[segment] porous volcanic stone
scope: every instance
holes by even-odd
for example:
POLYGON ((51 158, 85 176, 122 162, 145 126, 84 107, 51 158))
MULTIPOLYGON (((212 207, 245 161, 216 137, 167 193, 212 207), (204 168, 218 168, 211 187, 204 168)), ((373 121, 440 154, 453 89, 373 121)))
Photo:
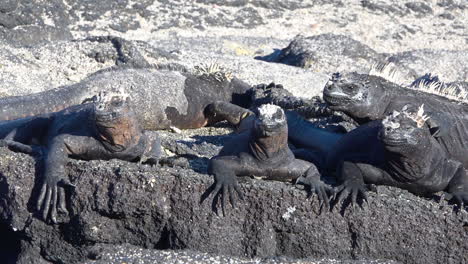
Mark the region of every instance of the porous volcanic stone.
POLYGON ((369 193, 369 205, 363 210, 354 207, 344 211, 337 208, 332 212, 319 214, 319 206, 315 197, 307 198, 304 191, 285 183, 246 179, 242 180, 241 187, 246 199, 235 210, 229 207, 225 216, 213 213, 210 200, 200 204, 200 197, 213 181, 209 175, 196 173, 190 169, 161 167, 153 167, 120 161, 71 161, 68 166, 70 180, 76 185, 75 189, 68 190, 67 205, 70 215, 59 217, 60 223, 55 225, 48 224, 37 218, 34 209, 40 178, 40 166, 31 157, 0 148, 0 220, 2 227, 11 231, 10 236, 20 243, 18 263, 41 263, 43 259, 55 263, 68 263, 81 262, 95 254, 93 246, 99 243, 117 245, 126 243, 141 247, 161 249, 184 249, 217 254, 247 257, 268 257, 280 255, 295 258, 368 259, 387 259, 410 263, 467 263, 468 239, 468 213, 464 211, 455 214, 451 206, 420 198, 401 190, 379 186, 376 193, 369 193))

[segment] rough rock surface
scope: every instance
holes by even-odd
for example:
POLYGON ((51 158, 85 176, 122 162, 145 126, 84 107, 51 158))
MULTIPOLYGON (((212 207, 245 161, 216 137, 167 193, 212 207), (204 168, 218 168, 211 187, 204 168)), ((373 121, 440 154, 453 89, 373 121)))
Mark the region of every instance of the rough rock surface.
POLYGON ((54 88, 79 81, 97 70, 114 65, 119 52, 112 42, 82 41, 92 36, 114 35, 127 40, 151 64, 175 62, 188 66, 204 63, 217 62, 226 66, 240 78, 254 84, 273 81, 283 84, 297 95, 308 97, 318 94, 328 74, 340 70, 366 70, 366 63, 389 57, 410 74, 422 75, 427 72, 437 73, 443 82, 467 81, 466 66, 463 62, 467 60, 466 24, 464 18, 468 17, 468 8, 464 0, 440 0, 427 2, 374 0, 358 1, 244 1, 160 1, 151 0, 139 1, 125 0, 117 1, 103 0, 98 3, 76 0, 31 1, 27 0, 7 0, 0 5, 0 41, 3 45, 0 51, 0 96, 24 94, 54 88), (278 54, 298 34, 317 40, 314 45, 317 49, 313 66, 318 72, 259 61, 252 58, 278 54), (358 48, 357 53, 353 54, 356 49, 345 49, 349 46, 358 48))
POLYGON ((92 35, 114 35, 125 36, 130 39, 148 40, 160 36, 167 36, 175 32, 184 35, 220 36, 225 35, 273 37, 279 39, 290 39, 298 34, 314 35, 328 33, 348 35, 380 52, 393 52, 414 49, 432 48, 437 49, 441 47, 449 49, 459 48, 466 44, 464 36, 466 28, 464 21, 468 11, 465 0, 412 1, 406 0, 397 2, 385 0, 347 1, 299 0, 277 1, 254 0, 250 1, 241 0, 179 1, 153 0, 138 1, 128 0, 115 1, 103 0, 98 3, 79 0, 56 0, 39 2, 28 0, 8 0, 2 2, 0 9, 0 40, 18 46, 57 40, 64 40, 92 35))
POLYGON ((19 246, 20 251, 18 263, 41 263, 42 259, 56 263, 81 262, 88 258, 94 259, 101 253, 95 248, 97 244, 117 245, 126 243, 144 248, 167 249, 184 249, 231 256, 259 258, 281 256, 293 258, 394 260, 406 263, 459 263, 468 261, 466 254, 459 254, 468 250, 468 213, 464 211, 456 214, 450 205, 424 199, 394 188, 377 187, 378 193, 370 193, 370 201, 364 210, 353 208, 343 211, 339 204, 332 212, 320 212, 316 197, 307 198, 305 191, 290 184, 248 179, 242 179, 241 187, 246 197, 237 209, 230 208, 226 215, 212 213, 211 200, 200 205, 200 197, 213 181, 206 173, 207 158, 219 151, 226 127, 190 131, 188 135, 167 132, 162 136, 165 152, 185 157, 187 163, 172 167, 154 167, 119 161, 71 161, 68 166, 70 180, 78 187, 69 191, 67 206, 70 213, 68 217, 62 216, 58 225, 46 224, 35 215, 33 207, 38 191, 35 187, 40 180, 40 163, 26 155, 14 153, 0 147, 0 220, 2 228, 10 230, 9 235, 19 246), (199 138, 205 132, 204 139, 199 138))
POLYGON ((396 261, 382 260, 339 260, 327 258, 321 259, 312 258, 298 259, 283 257, 253 258, 253 259, 216 254, 202 253, 189 250, 158 250, 144 249, 127 244, 112 247, 105 244, 99 244, 95 246, 96 254, 92 256, 97 260, 91 260, 84 263, 91 264, 132 263, 150 264, 155 263, 165 263, 169 264, 182 263, 200 264, 207 263, 253 264, 257 263, 274 264, 327 264, 331 263, 340 264, 361 264, 400 263, 396 261))
MULTIPOLYGON (((238 45, 228 39, 207 39, 187 38, 182 40, 166 41, 159 41, 152 44, 140 41, 129 41, 116 37, 93 37, 81 40, 43 44, 29 48, 18 48, 8 47, 0 52, 0 57, 4 66, 0 68, 0 79, 4 85, 0 92, 0 96, 8 96, 20 95, 47 90, 61 86, 73 84, 82 80, 99 70, 106 69, 116 65, 125 65, 129 67, 135 67, 147 65, 158 67, 168 67, 172 66, 192 70, 196 66, 202 64, 218 63, 239 78, 251 84, 264 83, 274 81, 280 82, 293 91, 296 96, 311 97, 319 93, 328 80, 328 75, 279 64, 272 64, 262 61, 256 60, 251 57, 237 56, 235 52, 231 51, 231 45, 238 45)), ((254 41, 259 45, 269 40, 261 38, 254 41)))

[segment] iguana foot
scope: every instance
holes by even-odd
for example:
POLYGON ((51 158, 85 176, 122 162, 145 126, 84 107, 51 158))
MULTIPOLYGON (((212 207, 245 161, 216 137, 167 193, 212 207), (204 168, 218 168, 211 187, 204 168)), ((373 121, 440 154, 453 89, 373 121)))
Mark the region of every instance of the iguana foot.
POLYGON ((444 199, 446 199, 448 201, 457 205, 459 209, 465 208, 466 205, 468 205, 468 192, 464 191, 456 191, 454 192, 448 193, 444 193, 444 199))
POLYGON ((362 182, 357 180, 346 180, 342 185, 338 186, 336 190, 335 191, 334 203, 337 204, 341 203, 350 196, 351 196, 351 205, 354 207, 355 204, 357 204, 362 208, 362 205, 364 201, 368 204, 368 199, 366 193, 368 191, 368 187, 362 182), (361 198, 360 202, 358 203, 358 196, 362 197, 361 198))
POLYGON ((10 140, 0 140, 0 146, 6 146, 11 150, 15 152, 19 152, 32 155, 39 156, 44 154, 44 152, 43 147, 39 146, 31 145, 27 145, 16 141, 10 140))
POLYGON ((243 201, 243 195, 235 177, 223 176, 215 175, 215 183, 206 190, 201 199, 201 203, 209 197, 213 197, 212 200, 212 205, 213 211, 218 212, 218 201, 220 201, 222 210, 223 216, 227 214, 226 213, 227 200, 228 198, 233 208, 236 208, 237 203, 235 197, 234 193, 237 193, 238 198, 243 201))
POLYGON ((319 179, 314 177, 306 176, 301 176, 296 180, 296 184, 300 184, 305 186, 308 193, 308 197, 311 197, 314 193, 316 194, 320 204, 320 210, 324 207, 329 210, 329 206, 330 198, 333 194, 334 193, 332 188, 324 183, 319 179))
POLYGON ((37 203, 37 209, 42 215, 42 219, 45 221, 50 220, 53 224, 57 223, 57 213, 68 214, 68 210, 66 208, 65 186, 70 186, 75 187, 67 181, 54 178, 51 179, 46 179, 42 186, 37 203))

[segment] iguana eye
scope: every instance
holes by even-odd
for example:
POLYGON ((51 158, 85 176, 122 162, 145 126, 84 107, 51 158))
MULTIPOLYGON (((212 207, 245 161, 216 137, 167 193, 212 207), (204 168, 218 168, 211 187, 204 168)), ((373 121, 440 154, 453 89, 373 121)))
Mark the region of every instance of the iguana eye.
POLYGON ((279 120, 283 119, 283 112, 280 110, 279 110, 273 115, 274 119, 275 120, 279 120))
POLYGON ((406 125, 405 127, 404 125, 404 129, 409 131, 410 130, 414 129, 412 128, 414 127, 410 125, 406 125))
POLYGON ((123 102, 119 100, 113 100, 111 103, 112 106, 115 107, 119 107, 123 105, 123 102))
POLYGON ((346 90, 350 92, 355 92, 357 90, 357 86, 356 86, 352 84, 345 86, 345 90, 346 90))

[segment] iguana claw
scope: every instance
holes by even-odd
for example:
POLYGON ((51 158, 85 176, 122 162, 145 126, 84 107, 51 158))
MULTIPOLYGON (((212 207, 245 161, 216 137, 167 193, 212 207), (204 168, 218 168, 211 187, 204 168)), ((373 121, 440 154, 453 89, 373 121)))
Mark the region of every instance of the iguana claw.
POLYGON ((243 201, 243 195, 235 177, 227 177, 219 176, 215 175, 215 183, 211 186, 206 191, 202 196, 201 203, 209 197, 213 197, 212 200, 212 207, 214 211, 218 211, 217 201, 220 200, 223 215, 226 215, 226 210, 228 199, 232 207, 236 209, 237 203, 234 193, 236 193, 239 199, 243 201))
POLYGON ((467 192, 459 191, 457 192, 447 193, 443 193, 443 197, 444 199, 457 205, 459 209, 461 209, 465 207, 468 203, 468 194, 467 192))
POLYGON ((358 204, 362 209, 362 203, 364 202, 368 203, 368 199, 366 193, 368 190, 364 183, 362 183, 357 181, 353 181, 347 180, 349 181, 345 181, 342 185, 338 186, 336 192, 335 190, 335 194, 336 194, 334 198, 335 204, 341 203, 342 202, 350 196, 351 196, 351 205, 354 207, 355 204, 358 204), (361 202, 358 202, 358 197, 361 196, 361 202))
POLYGON ((325 184, 321 181, 320 180, 313 177, 301 176, 296 180, 296 184, 300 184, 306 186, 308 193, 308 197, 311 197, 314 193, 316 194, 320 204, 320 209, 322 209, 324 205, 327 208, 329 208, 329 198, 333 193, 333 189, 325 184))

